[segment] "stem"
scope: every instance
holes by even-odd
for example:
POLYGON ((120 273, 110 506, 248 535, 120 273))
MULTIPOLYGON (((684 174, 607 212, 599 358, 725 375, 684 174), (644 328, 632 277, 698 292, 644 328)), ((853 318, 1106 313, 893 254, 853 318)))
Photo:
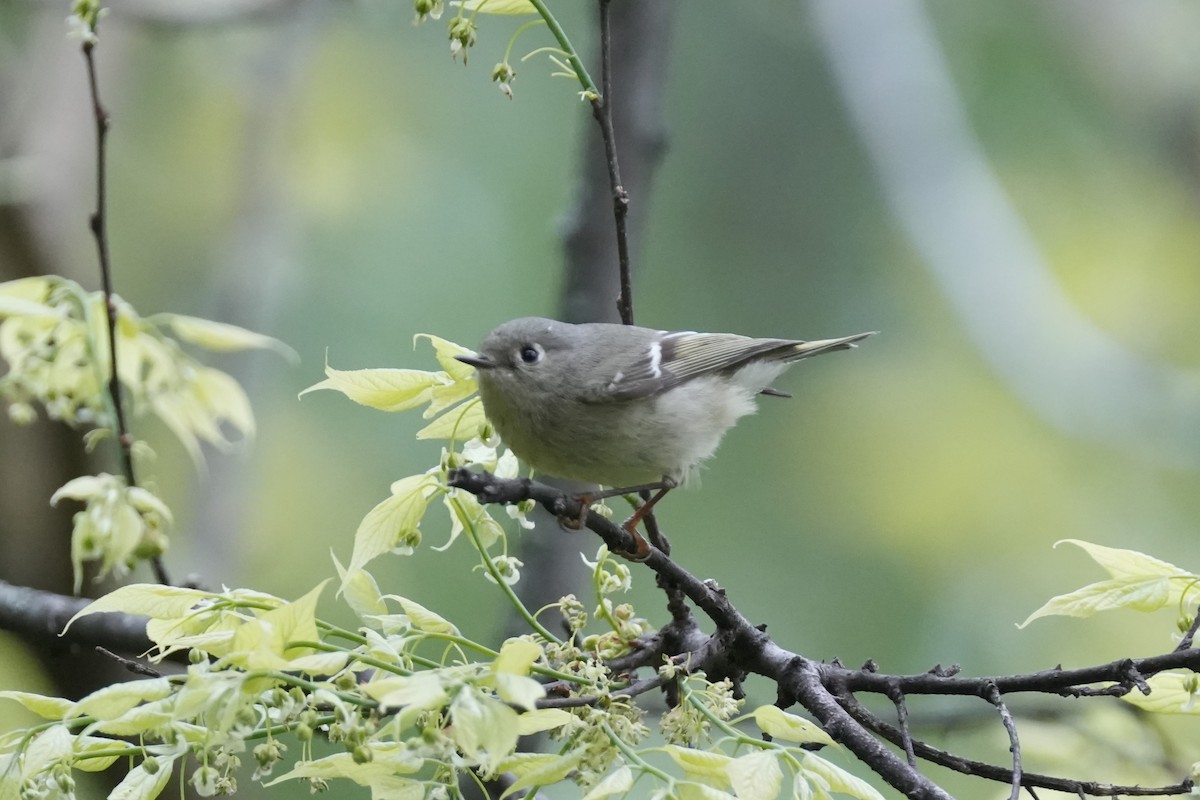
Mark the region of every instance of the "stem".
POLYGON ((480 541, 474 524, 455 497, 451 497, 451 502, 454 506, 457 514, 477 551, 485 568, 519 614, 534 631, 550 642, 561 644, 561 640, 542 625, 521 601, 499 573, 480 541))
POLYGON ((562 27, 547 7, 544 0, 530 0, 561 47, 573 69, 586 97, 600 95, 598 90, 562 27))
MULTIPOLYGON (((127 485, 132 487, 137 485, 132 454, 133 439, 130 435, 122 399, 118 366, 117 337, 118 312, 113 287, 111 263, 107 229, 107 139, 110 117, 100 101, 94 54, 95 43, 90 40, 83 42, 82 49, 87 69, 89 90, 96 129, 96 209, 90 218, 90 228, 96 241, 106 310, 110 366, 108 390, 112 403, 121 463, 127 485)), ((161 556, 156 555, 150 560, 156 579, 162 584, 171 585, 161 556)))

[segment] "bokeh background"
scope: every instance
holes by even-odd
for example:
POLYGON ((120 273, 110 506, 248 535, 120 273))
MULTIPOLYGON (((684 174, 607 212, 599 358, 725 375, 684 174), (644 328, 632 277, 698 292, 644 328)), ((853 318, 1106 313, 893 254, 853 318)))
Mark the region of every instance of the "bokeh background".
MULTIPOLYGON (((728 437, 697 490, 673 493, 659 513, 683 565, 716 580, 784 645, 810 656, 905 673, 956 662, 969 674, 1004 674, 1163 652, 1173 647, 1174 611, 1016 625, 1049 597, 1103 577, 1079 550, 1051 546, 1064 537, 1141 550, 1194 570, 1200 506, 1200 48, 1200 7, 1183 0, 969 0, 774 0, 762 3, 678 3, 669 36, 664 109, 668 149, 650 196, 636 267, 636 318, 645 325, 812 339, 879 329, 860 350, 804 363, 779 383, 795 400, 767 400, 728 437)), ((443 22, 414 27, 409 3, 372 1, 113 5, 98 48, 102 96, 111 113, 111 240, 118 292, 144 313, 167 310, 239 323, 282 339, 302 355, 298 365, 255 354, 218 359, 245 383, 258 411, 258 438, 232 454, 211 453, 202 471, 153 424, 140 429, 160 454, 148 469, 179 519, 168 562, 176 574, 295 597, 333 572, 330 551, 346 560, 355 526, 395 479, 430 467, 440 445, 414 441, 420 415, 375 413, 331 393, 296 394, 322 378, 322 366, 435 368, 429 349, 410 344, 423 331, 473 346, 498 321, 559 308, 563 217, 579 185, 580 134, 593 123, 575 88, 539 56, 519 65, 511 103, 488 80, 517 22, 485 18, 468 66, 451 62, 443 22)), ((98 286, 87 223, 92 199, 93 142, 83 62, 63 23, 68 5, 0 1, 0 276, 46 269, 98 286)), ((505 610, 463 544, 376 562, 378 580, 484 637, 503 627, 505 610)), ((1027 723, 1035 765, 1102 780, 1144 779, 1159 751, 1097 757, 1087 738, 1125 730, 1126 717, 1090 718, 1080 705, 1051 703, 1074 733, 1027 723)), ((12 581, 18 541, 51 519, 57 533, 33 546, 60 559, 66 517, 50 517, 45 494, 5 500, 0 526, 12 581)), ((74 448, 69 437, 18 430, 2 420, 0 446, 10 487, 74 448)), ((922 703, 958 745, 1003 761, 1003 732, 973 704, 922 703)), ((49 678, 16 641, 0 636, 0 686, 50 691, 49 678)), ((583 50, 592 52, 592 4, 562 3, 562 22, 583 50)), ((635 569, 633 600, 652 621, 667 619, 651 580, 635 569)), ((1171 782, 1198 756, 1179 744, 1156 779, 1171 782)), ((553 42, 543 30, 523 35, 514 56, 553 42)), ((435 512, 423 528, 429 546, 448 533, 435 512)), ((991 796, 988 788, 946 780, 969 796, 991 796)), ((752 703, 773 701, 769 687, 752 685, 752 703)), ((540 527, 528 539, 569 535, 540 527)))

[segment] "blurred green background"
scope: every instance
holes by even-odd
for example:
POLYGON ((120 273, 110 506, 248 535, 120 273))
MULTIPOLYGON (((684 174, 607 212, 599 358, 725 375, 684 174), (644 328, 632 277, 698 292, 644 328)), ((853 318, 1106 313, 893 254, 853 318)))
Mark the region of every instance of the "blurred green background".
MULTIPOLYGON (((636 315, 646 325, 809 339, 881 330, 858 351, 803 364, 779 382, 795 400, 769 400, 730 434, 696 490, 675 492, 659 509, 681 564, 716 581, 782 644, 809 656, 907 673, 954 662, 976 676, 1079 665, 1170 650, 1174 611, 1015 625, 1051 596, 1103 577, 1078 550, 1051 546, 1065 537, 1139 549, 1197 571, 1200 323, 1200 6, 1186 2, 936 0, 923 5, 877 1, 881 19, 903 6, 924 23, 951 82, 939 101, 954 109, 1024 243, 971 228, 972 185, 946 178, 963 142, 892 156, 912 171, 920 196, 890 186, 879 148, 943 129, 923 90, 887 80, 936 74, 874 38, 895 39, 847 11, 872 3, 679 3, 669 41, 666 117, 669 148, 650 198, 645 241, 637 262, 636 315), (874 125, 847 98, 846 60, 853 58, 905 113, 874 125), (924 224, 902 213, 928 202, 924 224)), ((511 103, 488 80, 517 22, 484 18, 468 67, 450 61, 443 21, 414 28, 408 3, 292 3, 231 22, 182 20, 188 10, 114 2, 98 47, 102 94, 111 114, 111 239, 118 291, 143 313, 168 310, 239 323, 285 340, 302 355, 299 366, 256 354, 218 360, 245 382, 260 416, 258 439, 235 454, 211 454, 203 473, 156 427, 142 429, 160 455, 148 468, 179 519, 168 562, 174 573, 295 597, 332 572, 330 550, 346 561, 356 524, 398 478, 434 464, 440 445, 413 440, 420 414, 382 415, 329 393, 295 397, 322 377, 322 366, 435 368, 429 349, 411 346, 413 333, 431 332, 472 347, 498 321, 556 310, 561 281, 561 218, 578 184, 579 132, 592 121, 570 81, 554 77, 542 56, 519 65, 511 103)), ((83 62, 61 23, 68 6, 0 1, 0 202, 27 210, 44 262, 94 288, 98 281, 86 222, 92 201, 92 141, 83 62)), ((480 637, 502 625, 505 610, 462 541, 447 552, 381 559, 373 570, 386 590, 413 597, 480 637)), ((591 52, 592 4, 562 3, 562 21, 576 42, 591 52)), ((0 686, 38 687, 14 644, 3 644, 0 686)), ((654 622, 667 620, 652 581, 635 568, 635 603, 654 622)), ((427 545, 440 544, 448 532, 435 512, 424 527, 427 545)), ((537 30, 522 37, 514 55, 551 42, 537 30)), ((1119 782, 1075 757, 1067 771, 1119 782)), ((774 700, 770 687, 752 685, 752 704, 774 700)), ((569 535, 541 528, 527 538, 569 535)))

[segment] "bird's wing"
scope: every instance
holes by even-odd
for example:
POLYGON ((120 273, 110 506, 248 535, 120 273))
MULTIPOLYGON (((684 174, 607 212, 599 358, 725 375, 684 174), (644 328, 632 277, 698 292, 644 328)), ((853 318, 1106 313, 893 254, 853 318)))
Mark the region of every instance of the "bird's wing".
POLYGON ((779 339, 758 339, 729 334, 680 332, 666 333, 652 341, 646 352, 626 368, 617 372, 590 393, 590 399, 595 402, 632 399, 654 395, 700 375, 730 369, 771 351, 788 351, 802 342, 779 339))

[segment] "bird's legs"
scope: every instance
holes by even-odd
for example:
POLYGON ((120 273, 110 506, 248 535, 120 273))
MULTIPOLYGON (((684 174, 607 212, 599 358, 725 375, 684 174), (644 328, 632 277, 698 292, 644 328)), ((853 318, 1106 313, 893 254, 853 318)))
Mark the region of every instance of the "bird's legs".
POLYGON ((632 561, 644 561, 651 553, 650 544, 637 529, 639 525, 666 493, 677 486, 677 482, 665 476, 662 481, 634 486, 611 489, 594 494, 588 493, 580 496, 581 506, 581 517, 576 522, 576 527, 582 527, 588 509, 592 503, 602 499, 630 494, 656 492, 653 496, 645 500, 621 526, 634 539, 634 548, 630 551, 616 553, 632 561))

